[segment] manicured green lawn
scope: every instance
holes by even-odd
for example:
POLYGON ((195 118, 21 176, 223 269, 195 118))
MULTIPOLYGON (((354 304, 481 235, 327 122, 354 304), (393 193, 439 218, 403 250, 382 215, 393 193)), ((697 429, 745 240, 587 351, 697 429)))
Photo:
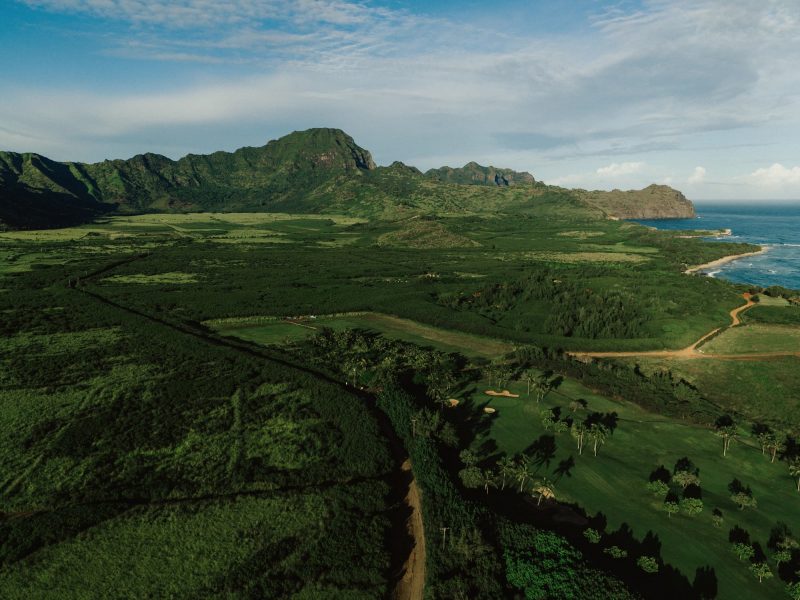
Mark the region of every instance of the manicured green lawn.
POLYGON ((760 584, 731 551, 727 532, 735 525, 743 526, 765 550, 770 531, 777 521, 785 521, 797 529, 800 522, 800 497, 784 463, 771 464, 743 431, 741 440, 734 442, 727 457, 722 458, 722 440, 711 431, 646 412, 634 404, 612 401, 597 395, 575 382, 567 380, 539 406, 525 395, 525 384, 512 382, 510 390, 521 394, 521 398, 490 398, 482 393, 488 384, 479 387, 473 398, 496 409, 488 435, 496 441, 500 450, 512 455, 523 451, 541 436, 552 435, 543 428, 539 414, 542 409, 560 406, 564 414, 569 414, 568 402, 575 397, 588 400, 588 411, 617 412, 619 416, 618 428, 594 457, 589 443, 580 457, 574 440, 568 432, 555 435, 557 451, 550 461, 540 466, 538 473, 556 480, 557 499, 577 503, 591 513, 602 512, 608 519, 608 532, 626 523, 639 540, 652 530, 661 542, 663 559, 678 568, 692 581, 697 568, 709 565, 714 569, 719 583, 719 598, 783 597, 782 583, 774 581, 760 584), (651 495, 645 488, 650 473, 661 464, 671 470, 677 460, 688 456, 699 468, 705 508, 700 515, 692 517, 678 514, 668 518, 661 508, 662 500, 651 495), (759 508, 740 511, 729 498, 728 483, 736 477, 752 488, 759 508), (715 507, 723 510, 724 522, 720 529, 713 525, 710 514, 715 507), (567 474, 558 477, 558 464, 571 458, 576 464, 567 474))

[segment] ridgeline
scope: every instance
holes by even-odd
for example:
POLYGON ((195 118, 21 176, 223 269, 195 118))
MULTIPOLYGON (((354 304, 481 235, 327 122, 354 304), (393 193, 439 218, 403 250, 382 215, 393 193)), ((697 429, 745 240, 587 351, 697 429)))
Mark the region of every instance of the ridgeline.
POLYGON ((190 154, 176 161, 150 152, 125 160, 108 160, 98 163, 57 162, 35 153, 0 152, 0 229, 31 229, 61 227, 84 223, 103 215, 157 212, 272 212, 317 213, 332 212, 377 218, 401 218, 417 214, 465 212, 502 212, 504 207, 532 202, 547 191, 561 191, 567 203, 583 204, 613 218, 681 218, 695 215, 691 204, 681 193, 664 186, 651 186, 639 192, 595 192, 559 190, 537 182, 531 174, 470 163, 461 168, 444 167, 423 172, 399 162, 378 168, 369 153, 341 130, 322 128, 293 133, 259 147, 247 147, 231 152, 217 152, 207 155, 190 154))

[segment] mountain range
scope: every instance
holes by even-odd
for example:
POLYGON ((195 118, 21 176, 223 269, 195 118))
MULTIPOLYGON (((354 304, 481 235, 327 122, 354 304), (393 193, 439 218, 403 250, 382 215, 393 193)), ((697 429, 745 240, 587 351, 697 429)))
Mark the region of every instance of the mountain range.
MULTIPOLYGON (((157 154, 145 153, 126 160, 108 160, 98 163, 58 162, 34 153, 0 152, 0 228, 15 229, 58 227, 87 222, 102 215, 150 212, 333 212, 389 218, 410 212, 425 213, 460 210, 484 210, 509 202, 527 202, 551 188, 538 181, 529 173, 469 163, 460 168, 443 167, 424 172, 396 161, 387 167, 377 167, 370 153, 356 144, 354 139, 339 129, 317 128, 290 134, 259 147, 245 147, 232 152, 217 152, 206 155, 190 154, 176 161, 157 154)), ((681 193, 666 186, 651 186, 640 191, 589 192, 584 190, 569 191, 579 202, 595 207, 612 218, 675 218, 695 216, 693 206, 681 193)))

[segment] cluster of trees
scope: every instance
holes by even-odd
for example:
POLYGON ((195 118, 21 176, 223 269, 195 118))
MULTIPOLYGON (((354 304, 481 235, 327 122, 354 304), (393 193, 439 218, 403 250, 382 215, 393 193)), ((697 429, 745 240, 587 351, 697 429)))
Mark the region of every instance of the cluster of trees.
POLYGON ((658 413, 681 418, 689 418, 698 422, 707 423, 718 413, 717 408, 700 394, 693 385, 667 371, 659 371, 648 375, 637 366, 605 361, 586 361, 580 360, 560 350, 527 345, 517 348, 515 352, 515 361, 524 368, 531 365, 557 372, 577 380, 607 396, 633 399, 644 408, 658 413))
POLYGON ((646 488, 657 497, 663 497, 664 501, 662 507, 669 517, 681 511, 688 516, 694 516, 700 514, 704 508, 700 483, 700 471, 688 457, 683 457, 676 462, 672 472, 661 465, 650 474, 646 488))
POLYGON ((549 309, 543 324, 543 332, 565 337, 596 338, 633 338, 642 335, 645 316, 637 299, 628 293, 617 290, 587 288, 585 284, 587 273, 579 272, 567 275, 542 268, 541 270, 530 272, 516 281, 492 284, 468 293, 442 293, 438 298, 439 303, 450 308, 475 311, 494 320, 498 320, 528 302, 546 302, 549 309))

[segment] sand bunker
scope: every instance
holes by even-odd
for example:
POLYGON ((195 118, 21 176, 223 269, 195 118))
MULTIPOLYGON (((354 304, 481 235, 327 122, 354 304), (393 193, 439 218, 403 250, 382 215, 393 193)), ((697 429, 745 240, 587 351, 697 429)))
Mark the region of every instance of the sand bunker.
POLYGON ((507 390, 502 390, 504 391, 499 392, 492 390, 485 390, 485 394, 490 396, 497 397, 518 398, 520 394, 513 394, 507 390))
POLYGON ((450 398, 448 401, 450 407, 455 407, 459 405, 460 401, 457 399, 450 398))

